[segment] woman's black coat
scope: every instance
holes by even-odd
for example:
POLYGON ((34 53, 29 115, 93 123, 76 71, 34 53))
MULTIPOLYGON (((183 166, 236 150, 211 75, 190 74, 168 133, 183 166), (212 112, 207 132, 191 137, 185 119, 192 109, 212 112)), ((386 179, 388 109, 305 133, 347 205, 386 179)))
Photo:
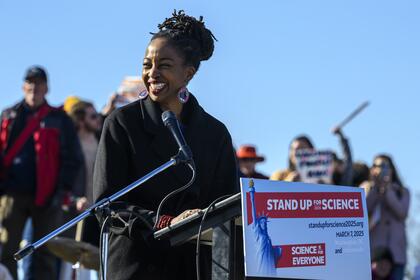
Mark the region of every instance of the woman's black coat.
MULTIPOLYGON (((111 230, 110 251, 108 266, 108 278, 113 280, 124 279, 195 279, 195 244, 186 244, 172 248, 164 242, 153 240, 151 226, 159 203, 165 195, 187 183, 191 177, 191 170, 182 164, 169 169, 119 199, 127 204, 123 206, 132 205, 138 206, 137 211, 142 214, 142 219, 131 219, 129 227, 121 231, 111 230)), ((161 120, 161 108, 148 98, 130 104, 115 111, 106 119, 98 150, 94 175, 94 195, 97 200, 112 194, 153 170, 169 160, 178 150, 177 144, 161 120)), ((167 201, 161 213, 176 216, 186 209, 205 208, 214 200, 223 195, 239 192, 236 163, 231 138, 229 133, 223 124, 205 112, 192 95, 184 106, 181 116, 181 123, 184 136, 193 153, 197 172, 195 183, 191 187, 167 201)), ((208 279, 210 268, 209 250, 204 249, 202 261, 202 279, 208 279)))

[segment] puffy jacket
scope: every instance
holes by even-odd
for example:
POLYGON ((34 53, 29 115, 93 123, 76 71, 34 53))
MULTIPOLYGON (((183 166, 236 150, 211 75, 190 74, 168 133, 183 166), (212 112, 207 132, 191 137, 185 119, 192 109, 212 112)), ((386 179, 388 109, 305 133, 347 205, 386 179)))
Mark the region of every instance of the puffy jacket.
MULTIPOLYGON (((70 191, 72 188, 79 169, 83 164, 83 157, 79 141, 73 124, 70 118, 61 109, 52 107, 46 103, 41 106, 48 106, 50 111, 46 117, 41 120, 40 124, 35 130, 33 134, 33 140, 35 152, 36 172, 36 183, 35 204, 38 206, 43 206, 47 204, 59 190, 70 191)), ((5 110, 2 114, 0 132, 0 151, 2 156, 4 156, 16 140, 23 129, 15 127, 15 121, 19 116, 23 109, 24 104, 23 101, 5 110)), ((15 187, 8 175, 1 179, 2 190, 8 192, 13 192, 15 187)), ((1 165, 2 173, 8 174, 1 165)))

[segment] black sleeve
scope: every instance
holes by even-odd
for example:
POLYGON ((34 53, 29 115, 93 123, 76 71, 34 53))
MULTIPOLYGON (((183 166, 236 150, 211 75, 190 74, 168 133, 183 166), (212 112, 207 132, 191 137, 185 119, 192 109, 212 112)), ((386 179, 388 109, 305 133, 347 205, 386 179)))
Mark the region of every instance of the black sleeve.
POLYGON ((111 116, 106 119, 99 144, 94 168, 93 191, 94 200, 98 200, 114 193, 128 184, 128 153, 129 141, 126 132, 116 118, 111 116))
POLYGON ((214 194, 210 202, 221 196, 226 195, 232 195, 240 191, 239 187, 238 170, 236 159, 232 142, 231 137, 226 128, 223 141, 218 149, 219 155, 218 161, 216 163, 216 170, 214 179, 214 183, 215 191, 210 193, 214 194))
POLYGON ((63 113, 62 118, 62 124, 60 136, 60 168, 58 182, 58 187, 64 190, 69 191, 73 189, 75 182, 77 176, 80 170, 84 165, 84 160, 83 155, 78 136, 75 129, 74 125, 72 121, 68 116, 63 113))
MULTIPOLYGON (((128 185, 129 151, 127 147, 129 142, 126 132, 114 115, 106 118, 100 141, 95 162, 93 184, 93 192, 94 200, 98 201, 115 193, 127 185, 128 185)), ((148 239, 152 233, 151 227, 153 226, 153 212, 142 209, 136 206, 130 205, 124 202, 113 202, 110 207, 116 213, 128 224, 123 224, 121 220, 117 219, 111 219, 111 231, 118 235, 124 235, 134 240, 139 238, 148 239)), ((97 213, 98 218, 102 223, 105 217, 101 213, 97 213)))
POLYGON ((351 186, 353 183, 353 168, 352 163, 353 165, 352 159, 352 155, 348 139, 343 136, 345 135, 339 134, 341 149, 342 147, 343 157, 344 167, 342 177, 340 184, 341 185, 347 186, 351 186))

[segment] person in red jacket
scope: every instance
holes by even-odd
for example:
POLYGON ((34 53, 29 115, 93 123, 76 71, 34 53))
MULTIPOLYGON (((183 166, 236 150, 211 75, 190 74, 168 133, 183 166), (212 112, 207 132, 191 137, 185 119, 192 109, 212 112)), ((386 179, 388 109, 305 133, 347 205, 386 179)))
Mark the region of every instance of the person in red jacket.
MULTIPOLYGON (((33 228, 33 239, 38 240, 59 226, 61 222, 61 202, 62 194, 72 189, 75 177, 83 161, 80 145, 74 126, 70 118, 61 109, 52 107, 47 103, 46 96, 48 90, 47 75, 45 70, 38 66, 33 66, 26 71, 23 86, 24 99, 20 102, 4 111, 1 118, 0 139, 0 189, 1 193, 0 206, 0 240, 2 247, 0 260, 10 271, 13 277, 17 280, 16 263, 12 256, 18 250, 26 220, 31 217, 33 228)), ((45 247, 41 247, 34 253, 32 271, 35 279, 52 279, 56 273, 56 262, 54 257, 47 252, 45 247)))

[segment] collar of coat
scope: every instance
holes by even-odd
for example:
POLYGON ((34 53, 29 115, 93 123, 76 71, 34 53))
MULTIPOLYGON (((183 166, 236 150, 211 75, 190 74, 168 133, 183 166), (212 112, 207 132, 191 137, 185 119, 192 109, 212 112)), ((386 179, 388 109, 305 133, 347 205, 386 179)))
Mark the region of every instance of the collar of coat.
MULTIPOLYGON (((164 126, 161 116, 163 112, 157 103, 152 101, 149 97, 145 99, 140 101, 142 116, 144 121, 145 129, 150 133, 154 134, 158 134, 162 133, 162 130, 167 130, 164 126)), ((203 113, 204 111, 199 104, 195 97, 191 94, 189 99, 187 103, 183 107, 181 114, 181 125, 188 128, 187 130, 191 130, 200 125, 203 118, 203 113)))
MULTIPOLYGON (((150 146, 158 158, 163 162, 167 161, 171 157, 176 155, 179 148, 169 131, 164 125, 161 118, 162 111, 158 104, 154 102, 149 98, 140 101, 141 112, 145 131, 151 136, 150 146)), ((183 107, 181 114, 181 123, 184 127, 183 132, 184 137, 187 143, 193 152, 193 157, 202 152, 203 147, 199 144, 203 142, 202 137, 205 137, 206 121, 206 114, 194 96, 190 95, 188 102, 183 107)), ((172 169, 175 175, 180 181, 185 183, 185 179, 190 177, 190 170, 186 167, 172 169)))

